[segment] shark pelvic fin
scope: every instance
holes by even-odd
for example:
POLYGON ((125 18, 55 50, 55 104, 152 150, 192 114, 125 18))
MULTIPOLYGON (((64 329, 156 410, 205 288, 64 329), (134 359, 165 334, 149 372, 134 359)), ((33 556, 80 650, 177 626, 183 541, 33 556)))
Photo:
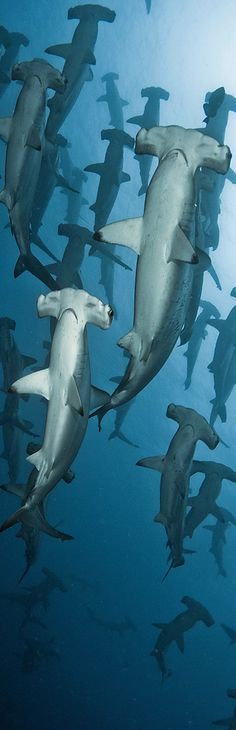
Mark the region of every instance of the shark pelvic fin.
POLYGON ((130 354, 132 357, 140 359, 141 345, 141 341, 138 334, 133 330, 132 330, 118 340, 118 346, 123 348, 127 350, 130 354))
POLYGON ((161 523, 167 530, 168 526, 168 522, 166 517, 160 512, 154 517, 154 522, 161 523))
POLYGON ((143 233, 143 220, 142 216, 137 218, 132 218, 109 224, 96 231, 93 237, 98 241, 110 243, 126 246, 132 249, 139 255, 142 247, 143 233))
POLYGON ((168 247, 166 259, 168 264, 170 261, 176 262, 182 262, 194 264, 198 264, 198 257, 196 252, 191 243, 186 236, 178 224, 174 233, 172 239, 170 246, 168 247))
POLYGON ((65 43, 67 44, 63 44, 53 45, 44 50, 46 51, 45 52, 52 55, 56 55, 65 59, 67 59, 71 52, 71 44, 69 43, 65 43))

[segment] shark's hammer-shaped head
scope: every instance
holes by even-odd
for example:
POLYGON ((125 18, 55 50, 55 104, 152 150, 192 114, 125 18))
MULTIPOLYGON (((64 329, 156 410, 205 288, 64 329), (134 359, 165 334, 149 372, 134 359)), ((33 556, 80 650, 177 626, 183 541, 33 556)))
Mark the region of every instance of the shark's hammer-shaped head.
POLYGON ((39 317, 52 316, 59 320, 65 311, 69 310, 73 312, 77 320, 85 325, 88 322, 96 325, 103 329, 109 328, 112 322, 113 316, 113 312, 110 305, 106 305, 97 298, 92 296, 84 290, 78 290, 70 288, 66 288, 58 291, 51 292, 45 296, 41 294, 37 301, 37 309, 39 317))

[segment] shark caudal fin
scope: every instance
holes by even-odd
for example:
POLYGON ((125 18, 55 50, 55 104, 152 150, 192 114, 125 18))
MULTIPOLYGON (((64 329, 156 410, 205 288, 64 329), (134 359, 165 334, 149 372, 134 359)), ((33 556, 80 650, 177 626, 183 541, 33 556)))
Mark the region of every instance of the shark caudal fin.
POLYGON ((108 440, 111 440, 115 438, 118 438, 125 443, 132 446, 136 448, 139 448, 137 444, 136 444, 123 434, 123 432, 115 428, 111 433, 108 440))
POLYGON ((45 267, 31 252, 26 255, 20 255, 16 263, 14 271, 14 277, 16 278, 21 275, 24 271, 28 271, 34 275, 38 279, 47 286, 50 290, 54 291, 58 288, 56 283, 45 267))
POLYGON ((41 512, 38 506, 33 509, 29 509, 25 504, 24 506, 11 515, 8 519, 4 521, 0 528, 0 533, 20 522, 35 529, 43 532, 51 536, 63 540, 70 540, 74 537, 58 530, 49 524, 44 516, 41 512))

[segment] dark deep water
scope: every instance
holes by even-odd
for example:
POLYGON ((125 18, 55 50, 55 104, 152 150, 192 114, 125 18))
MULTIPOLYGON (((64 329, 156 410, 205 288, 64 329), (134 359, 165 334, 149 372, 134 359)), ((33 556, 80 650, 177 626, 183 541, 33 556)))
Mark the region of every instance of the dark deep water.
MULTIPOLYGON (((141 457, 166 453, 177 426, 166 418, 166 408, 172 402, 196 409, 209 420, 214 395, 213 378, 207 367, 212 360, 218 333, 214 327, 207 327, 189 389, 185 390, 186 369, 185 346, 175 348, 162 371, 131 403, 121 428, 127 438, 139 447, 109 436, 114 428, 115 412, 108 412, 99 434, 96 419, 91 419, 80 452, 74 463, 75 479, 71 484, 60 483, 49 498, 48 520, 74 536, 74 541, 64 543, 42 535, 38 560, 20 585, 18 581, 25 567, 23 540, 15 540, 16 527, 1 534, 1 677, 0 730, 76 729, 81 730, 145 730, 201 730, 210 727, 212 720, 233 716, 234 701, 226 697, 226 688, 235 687, 235 648, 221 628, 221 623, 236 629, 235 595, 236 579, 235 555, 236 533, 233 523, 227 528, 223 552, 224 575, 220 575, 211 548, 211 532, 199 527, 185 545, 196 552, 185 556, 185 565, 171 572, 165 582, 161 582, 167 567, 166 535, 163 526, 152 521, 159 508, 159 473, 135 467, 141 457), (200 621, 186 635, 183 655, 174 642, 166 654, 166 664, 172 675, 163 681, 155 658, 150 656, 159 632, 152 624, 170 621, 185 608, 180 600, 187 594, 205 605, 216 622, 210 629, 200 621), (27 594, 25 588, 42 582, 44 565, 58 575, 67 590, 55 590, 49 596, 49 606, 37 605, 32 612, 46 627, 29 621, 22 628, 24 605, 5 594, 27 594), (50 642, 56 654, 47 658, 44 645, 42 661, 23 672, 22 657, 28 639, 50 642)), ((235 166, 235 5, 233 1, 206 0, 193 4, 185 0, 152 0, 150 14, 144 0, 109 0, 109 8, 117 13, 114 23, 99 22, 92 81, 86 84, 60 131, 70 141, 70 160, 81 169, 104 160, 108 141, 101 139, 101 131, 112 127, 107 104, 96 100, 105 93, 104 73, 115 72, 120 96, 129 103, 123 107, 125 132, 134 138, 140 127, 125 121, 142 113, 148 97, 141 97, 141 89, 157 85, 166 91, 160 102, 159 124, 205 129, 203 105, 207 91, 225 87, 225 133, 225 142, 232 149, 231 171, 235 166)), ((1 299, 0 316, 12 318, 17 323, 13 334, 20 352, 35 358, 40 369, 47 354, 42 342, 49 339, 49 319, 37 318, 36 298, 48 289, 27 271, 16 279, 12 276, 19 251, 8 227, 7 209, 1 205, 1 299)), ((67 20, 69 4, 64 0, 36 3, 1 0, 0 24, 29 38, 29 45, 20 47, 18 61, 43 58, 62 70, 63 59, 43 52, 50 45, 70 42, 79 20, 67 20)), ((111 392, 110 379, 123 373, 125 358, 115 342, 132 327, 134 279, 136 256, 130 249, 116 247, 115 252, 132 270, 115 266, 113 307, 118 315, 107 333, 89 326, 92 383, 111 392)), ((219 247, 210 250, 212 263, 220 281, 221 291, 206 270, 202 298, 212 303, 225 320, 235 303, 230 292, 235 285, 235 182, 233 174, 228 180, 219 175, 221 189, 213 204, 217 207, 220 194, 219 247)), ((124 219, 143 214, 144 196, 137 196, 141 185, 139 167, 132 148, 124 146, 123 172, 131 176, 120 187, 109 221, 124 219)), ((218 416, 214 427, 222 440, 214 453, 198 441, 194 458, 221 462, 236 470, 235 445, 235 389, 227 400, 227 420, 223 424, 218 416)), ((57 235, 58 225, 66 222, 68 197, 56 187, 40 228, 40 237, 60 260, 68 238, 57 235)), ((87 246, 80 272, 84 288, 107 303, 108 297, 102 282, 101 259, 89 256, 87 246)), ((93 231, 95 213, 88 208, 96 201, 99 177, 87 171, 82 193, 87 202, 81 205, 77 222, 93 231)), ((20 403, 21 417, 30 421, 41 442, 44 430, 46 407, 38 395, 20 403)), ((1 96, 1 117, 10 117, 21 87, 13 80, 1 96)), ((25 450, 30 437, 20 431, 20 453, 16 482, 24 485, 30 473, 30 466, 25 460, 25 450)), ((217 503, 236 517, 234 484, 225 479, 217 503)), ((19 506, 19 500, 3 492, 1 496, 1 522, 19 506)), ((191 495, 196 495, 203 480, 202 473, 191 478, 191 495)), ((8 461, 1 459, 1 484, 9 482, 8 461)), ((4 183, 5 145, 1 142, 1 190, 4 183)), ((45 265, 53 262, 34 245, 32 250, 45 265)), ((216 519, 210 515, 203 524, 214 526, 216 519)), ((1 392, 1 411, 6 396, 1 392)))

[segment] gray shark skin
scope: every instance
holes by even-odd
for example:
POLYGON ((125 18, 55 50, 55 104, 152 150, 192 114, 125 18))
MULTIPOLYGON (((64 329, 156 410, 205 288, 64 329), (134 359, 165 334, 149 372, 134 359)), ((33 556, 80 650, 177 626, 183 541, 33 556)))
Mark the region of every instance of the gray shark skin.
MULTIPOLYGON (((4 447, 1 456, 7 461, 9 478, 11 482, 16 482, 19 470, 20 448, 20 431, 27 434, 34 436, 32 429, 33 424, 29 421, 22 419, 20 413, 20 398, 16 393, 13 398, 7 393, 4 404, 3 409, 0 413, 0 424, 3 430, 3 443, 4 447)), ((37 361, 35 359, 21 354, 18 348, 12 333, 15 329, 15 321, 7 318, 0 318, 0 360, 2 365, 3 375, 3 392, 7 391, 12 381, 20 377, 24 369, 37 361)))
POLYGON ((221 626, 228 637, 230 639, 230 643, 231 645, 236 643, 236 630, 223 623, 221 623, 221 626))
POLYGON ((55 288, 53 280, 43 266, 30 252, 30 221, 32 212, 33 202, 40 171, 46 108, 46 88, 58 89, 62 93, 65 88, 65 80, 59 71, 44 61, 35 59, 35 60, 15 65, 12 72, 12 79, 23 81, 23 86, 18 98, 12 118, 6 119, 0 119, 0 136, 7 144, 5 168, 5 183, 4 188, 0 194, 0 200, 8 209, 11 227, 20 252, 20 256, 15 266, 14 275, 18 277, 26 268, 50 288, 55 288))
MULTIPOLYGON (((98 188, 96 202, 89 208, 95 212, 94 230, 106 224, 118 195, 120 184, 130 181, 130 176, 123 172, 123 152, 124 146, 132 149, 134 144, 133 138, 122 130, 114 129, 111 130, 103 130, 101 133, 101 140, 107 139, 109 143, 105 156, 104 162, 99 164, 89 165, 85 168, 85 171, 96 173, 100 176, 100 180, 98 188)), ((100 282, 103 286, 107 297, 114 309, 114 268, 111 262, 108 262, 106 258, 102 256, 101 265, 101 277, 100 282)))
POLYGON ((191 508, 186 517, 185 524, 184 535, 192 538, 194 532, 201 523, 210 515, 212 515, 221 522, 225 523, 224 511, 217 505, 216 501, 220 494, 223 479, 236 483, 236 472, 223 464, 215 462, 194 461, 192 464, 191 475, 200 472, 205 474, 205 478, 196 497, 189 497, 188 504, 191 508))
POLYGON ((55 187, 60 187, 71 191, 78 194, 79 191, 69 185, 64 176, 59 173, 60 153, 60 147, 67 143, 61 135, 57 135, 55 143, 53 144, 47 140, 44 141, 43 152, 39 176, 37 186, 35 193, 30 224, 31 224, 31 241, 37 245, 48 255, 56 261, 59 261, 42 242, 39 236, 39 229, 42 224, 43 218, 52 197, 55 187))
MULTIPOLYGON (((15 537, 23 539, 25 546, 25 560, 26 566, 19 580, 20 583, 36 562, 39 554, 40 534, 39 530, 22 523, 19 531, 15 537)), ((15 483, 15 479, 11 484, 0 485, 0 489, 10 494, 11 493, 19 497, 21 501, 21 505, 23 506, 27 497, 30 493, 35 484, 37 476, 37 470, 33 469, 30 474, 26 485, 21 484, 19 485, 15 483)))
POLYGON ((160 493, 160 511, 153 520, 164 525, 167 536, 172 560, 170 568, 178 567, 184 564, 183 549, 183 542, 189 486, 189 482, 195 448, 198 440, 202 441, 211 449, 215 449, 219 442, 218 436, 203 417, 194 410, 170 404, 167 409, 166 416, 178 422, 179 428, 171 441, 167 452, 165 456, 150 457, 139 460, 136 465, 153 469, 161 472, 160 493))
POLYGON ((230 396, 236 382, 236 337, 235 333, 236 319, 236 306, 234 306, 225 320, 217 319, 213 320, 209 320, 208 324, 212 326, 220 332, 216 342, 213 359, 208 368, 213 374, 214 378, 215 398, 210 402, 213 404, 210 418, 210 422, 213 426, 218 416, 219 416, 222 422, 225 422, 227 418, 226 409, 226 402, 230 396))
POLYGON ((119 94, 115 81, 119 79, 119 75, 113 72, 109 72, 104 75, 102 79, 106 86, 106 92, 96 100, 99 102, 107 102, 110 115, 110 119, 109 124, 118 129, 124 130, 123 107, 128 105, 128 102, 122 99, 119 94))
POLYGON ((204 278, 205 271, 209 269, 211 265, 211 261, 208 255, 202 251, 198 248, 196 248, 199 259, 199 264, 194 268, 191 293, 189 301, 189 307, 187 312, 183 330, 181 331, 180 338, 180 345, 186 344, 190 340, 200 304, 204 278))
MULTIPOLYGON (((132 117, 127 120, 127 123, 136 124, 144 128, 149 129, 155 126, 158 126, 160 122, 160 100, 169 100, 169 92, 159 87, 149 87, 141 89, 141 97, 148 97, 143 114, 132 117)), ((143 154, 141 157, 139 155, 135 155, 135 159, 139 162, 141 185, 138 195, 142 195, 146 193, 148 186, 152 161, 152 156, 143 154)))
POLYGON ((47 640, 40 640, 37 638, 30 638, 22 637, 25 644, 25 648, 23 654, 20 658, 21 658, 21 671, 28 674, 40 667, 42 663, 47 662, 53 658, 59 658, 59 654, 54 645, 55 638, 53 637, 47 640))
POLYGON ((221 508, 225 522, 217 520, 216 525, 204 525, 202 529, 206 529, 211 532, 212 536, 211 546, 209 550, 213 555, 215 559, 218 570, 218 575, 221 575, 223 577, 227 577, 227 573, 223 563, 223 550, 226 543, 226 532, 230 524, 236 525, 236 521, 233 515, 229 511, 224 508, 221 508))
POLYGON ((67 202, 67 207, 64 221, 70 224, 78 224, 80 220, 84 220, 81 214, 81 209, 84 205, 88 205, 89 201, 83 196, 83 185, 88 179, 87 175, 78 167, 73 164, 70 157, 67 144, 67 146, 61 149, 60 162, 63 175, 68 181, 71 187, 71 191, 67 188, 62 189, 61 193, 66 196, 67 202), (80 194, 79 195, 72 192, 72 188, 78 190, 80 194))
POLYGON ((136 632, 137 628, 133 620, 126 616, 124 620, 120 622, 116 622, 101 618, 94 612, 94 610, 87 606, 87 613, 89 621, 90 621, 110 632, 114 633, 118 633, 119 636, 122 636, 126 632, 130 630, 136 632))
POLYGON ((101 241, 128 245, 138 253, 135 287, 134 318, 132 330, 119 340, 118 345, 128 350, 130 357, 129 365, 118 387, 111 396, 109 403, 97 412, 100 427, 102 417, 107 411, 128 401, 144 388, 155 376, 164 365, 172 351, 184 324, 192 285, 192 265, 198 262, 198 257, 190 239, 194 239, 195 201, 194 176, 199 165, 211 167, 223 174, 228 170, 231 154, 227 146, 220 146, 212 139, 195 130, 187 130, 173 125, 172 127, 156 127, 148 131, 143 128, 138 134, 136 140, 136 151, 143 154, 148 153, 158 155, 160 160, 159 165, 152 179, 147 192, 143 217, 119 222, 106 226, 95 233, 95 238, 101 241))
POLYGON ((10 378, 8 374, 9 363, 11 359, 12 350, 13 346, 13 340, 12 331, 15 331, 16 323, 13 319, 6 317, 0 317, 0 360, 2 365, 3 375, 3 383, 2 390, 6 392, 10 384, 10 378))
POLYGON ((27 460, 36 467, 38 474, 35 485, 26 500, 24 506, 11 516, 1 527, 1 532, 19 521, 28 524, 62 540, 72 538, 50 526, 39 510, 39 506, 68 470, 78 452, 87 428, 89 410, 93 403, 106 402, 108 396, 105 392, 91 386, 90 367, 86 328, 87 323, 91 323, 103 329, 108 329, 112 323, 113 313, 109 305, 104 305, 101 301, 82 290, 64 289, 47 295, 40 295, 37 302, 38 315, 41 317, 48 316, 54 317, 58 320, 52 343, 48 369, 32 373, 12 384, 10 391, 20 393, 35 393, 41 395, 48 400, 48 406, 43 444, 40 450, 28 456, 27 460))
MULTIPOLYGON (((211 184, 208 191, 206 188, 201 195, 201 202, 200 209, 203 217, 206 245, 211 246, 215 251, 219 243, 219 231, 218 218, 220 213, 221 197, 226 180, 215 175, 214 171, 208 171, 207 174, 208 179, 211 184)), ((224 144, 225 133, 228 121, 229 112, 236 112, 236 98, 230 95, 225 93, 224 98, 214 116, 209 117, 206 127, 202 130, 204 134, 210 135, 217 140, 220 144, 224 144)), ((226 177, 234 185, 236 181, 235 172, 230 168, 226 177)), ((205 99, 205 103, 210 103, 210 99, 219 89, 214 92, 207 92, 205 99)), ((217 105, 213 104, 215 110, 217 105)))
POLYGON ((204 222, 201 213, 201 197, 204 190, 212 190, 206 169, 201 167, 197 172, 195 178, 196 195, 195 204, 195 245, 199 259, 199 265, 193 269, 192 285, 189 306, 186 315, 184 327, 180 335, 180 345, 184 344, 189 341, 200 304, 205 272, 208 271, 219 289, 221 289, 220 281, 209 257, 209 243, 206 239, 204 228, 204 222))
POLYGON ((7 394, 4 405, 4 409, 0 414, 0 423, 2 427, 2 432, 4 449, 0 456, 8 462, 8 468, 9 478, 11 482, 16 482, 19 468, 20 448, 20 436, 19 431, 34 437, 36 434, 32 430, 33 424, 29 421, 22 419, 19 414, 19 397, 16 393, 14 396, 7 394))
POLYGON ((222 726, 230 728, 228 729, 231 730, 236 730, 236 708, 234 711, 233 717, 212 721, 212 724, 216 726, 222 726))
POLYGON ((202 621, 206 627, 211 627, 214 623, 214 619, 206 608, 199 602, 193 599, 188 596, 184 596, 181 601, 187 608, 187 610, 180 613, 174 619, 168 623, 153 623, 153 625, 161 630, 151 655, 155 657, 162 673, 162 679, 169 675, 169 671, 167 671, 165 663, 165 655, 170 645, 175 641, 181 653, 184 653, 184 633, 192 629, 197 622, 202 621))
POLYGON ((15 329, 16 325, 15 321, 7 317, 0 317, 0 360, 2 365, 3 375, 3 380, 2 391, 7 392, 11 382, 20 376, 23 370, 36 362, 35 358, 33 358, 27 355, 22 355, 19 350, 12 333, 15 329))
POLYGON ((29 45, 29 41, 26 36, 20 33, 16 32, 9 32, 4 26, 0 26, 0 44, 4 46, 5 51, 0 60, 0 97, 2 96, 6 88, 6 84, 10 83, 12 67, 17 60, 20 47, 22 44, 25 48, 29 45))
POLYGON ((146 7, 147 11, 147 14, 149 14, 151 9, 151 4, 152 0, 145 0, 146 7))
POLYGON ((202 311, 194 322, 191 335, 186 352, 184 354, 187 360, 187 371, 185 383, 185 389, 190 388, 193 373, 202 343, 205 339, 207 335, 207 326, 210 318, 219 318, 220 314, 217 308, 209 302, 202 300, 201 299, 200 304, 202 311))
POLYGON ((80 22, 75 31, 71 43, 64 44, 48 47, 45 52, 60 56, 65 59, 63 73, 67 80, 67 87, 64 95, 63 100, 56 94, 48 103, 50 111, 46 127, 46 136, 53 141, 56 134, 62 125, 77 100, 85 82, 93 80, 93 75, 89 64, 95 64, 96 60, 93 53, 97 38, 98 32, 98 25, 100 21, 113 22, 116 14, 105 7, 98 5, 86 4, 88 5, 79 5, 68 10, 68 19, 79 19, 80 22))

